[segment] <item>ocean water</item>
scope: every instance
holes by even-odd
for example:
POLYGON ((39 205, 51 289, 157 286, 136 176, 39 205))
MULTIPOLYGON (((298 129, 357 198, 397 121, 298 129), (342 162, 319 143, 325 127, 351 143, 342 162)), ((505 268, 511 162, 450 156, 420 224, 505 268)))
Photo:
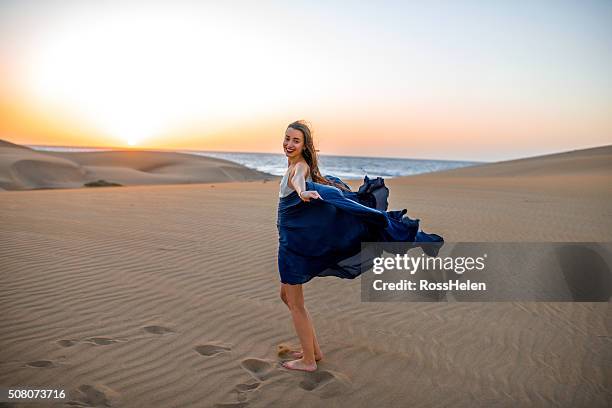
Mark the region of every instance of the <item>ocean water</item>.
MULTIPOLYGON (((361 157, 324 155, 319 155, 319 167, 323 175, 329 174, 348 179, 352 178, 362 179, 366 174, 370 177, 379 177, 390 178, 446 170, 480 164, 479 162, 419 159, 399 158, 361 157)), ((280 176, 284 174, 287 168, 287 160, 284 154, 266 153, 249 153, 178 150, 176 152, 224 159, 270 174, 280 176)), ((27 145, 33 149, 43 151, 76 152, 109 151, 113 149, 52 146, 27 145)))
MULTIPOLYGON (((362 157, 319 155, 319 169, 323 175, 329 174, 344 178, 356 178, 361 179, 366 175, 373 177, 382 177, 387 178, 425 173, 464 167, 481 163, 477 162, 396 158, 362 157)), ((260 171, 275 175, 283 175, 287 168, 287 157, 283 154, 261 153, 202 152, 184 152, 188 153, 213 157, 229 160, 260 171)))

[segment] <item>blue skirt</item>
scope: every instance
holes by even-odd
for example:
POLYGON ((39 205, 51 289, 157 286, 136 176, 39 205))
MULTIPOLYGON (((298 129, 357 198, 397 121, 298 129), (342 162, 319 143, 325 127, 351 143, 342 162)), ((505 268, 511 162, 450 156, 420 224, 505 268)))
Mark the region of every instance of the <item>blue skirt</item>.
MULTIPOLYGON (((324 200, 312 199, 308 202, 303 202, 295 191, 279 200, 277 222, 279 237, 278 264, 281 282, 289 284, 302 284, 318 276, 332 276, 348 279, 354 279, 367 269, 362 253, 362 242, 394 242, 408 244, 401 246, 403 250, 422 245, 423 251, 431 252, 431 243, 438 244, 433 248, 439 248, 443 242, 443 238, 435 234, 428 234, 419 230, 419 220, 405 216, 407 210, 395 211, 387 211, 387 202, 389 191, 382 178, 370 179, 366 176, 363 184, 357 192, 347 191, 328 185, 307 181, 305 189, 317 191, 324 200)), ((325 177, 346 186, 339 178, 331 176, 325 177)))

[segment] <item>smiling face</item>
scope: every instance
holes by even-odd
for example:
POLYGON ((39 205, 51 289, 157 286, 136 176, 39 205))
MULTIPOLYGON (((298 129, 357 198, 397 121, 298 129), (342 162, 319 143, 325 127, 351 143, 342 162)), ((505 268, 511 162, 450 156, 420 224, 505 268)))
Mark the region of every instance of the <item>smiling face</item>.
POLYGON ((284 139, 283 144, 285 155, 289 158, 293 158, 297 157, 301 155, 304 147, 304 137, 303 133, 299 130, 292 128, 287 128, 284 139))

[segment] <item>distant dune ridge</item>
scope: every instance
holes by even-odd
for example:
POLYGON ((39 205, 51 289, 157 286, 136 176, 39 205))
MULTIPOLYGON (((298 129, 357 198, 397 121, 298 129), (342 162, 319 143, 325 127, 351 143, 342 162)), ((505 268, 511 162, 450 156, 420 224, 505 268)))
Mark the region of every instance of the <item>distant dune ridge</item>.
POLYGON ((483 177, 492 176, 542 176, 568 174, 572 175, 577 174, 598 174, 610 176, 612 172, 612 145, 597 147, 524 158, 472 166, 459 169, 437 172, 437 174, 448 174, 454 176, 479 176, 483 177))
POLYGON ((0 189, 9 190, 24 190, 50 188, 76 188, 83 187, 85 183, 102 180, 123 185, 181 184, 263 180, 275 178, 269 175, 226 160, 171 152, 139 151, 66 152, 40 152, 27 147, 0 140, 0 189))
MULTIPOLYGON (((415 186, 439 186, 445 193, 454 190, 481 192, 487 196, 500 191, 518 196, 530 193, 548 193, 556 196, 568 194, 579 200, 583 196, 604 198, 612 196, 612 145, 553 154, 472 166, 439 172, 422 174, 410 177, 400 177, 387 181, 389 186, 405 183, 415 186)), ((485 212, 488 207, 482 207, 485 212)))

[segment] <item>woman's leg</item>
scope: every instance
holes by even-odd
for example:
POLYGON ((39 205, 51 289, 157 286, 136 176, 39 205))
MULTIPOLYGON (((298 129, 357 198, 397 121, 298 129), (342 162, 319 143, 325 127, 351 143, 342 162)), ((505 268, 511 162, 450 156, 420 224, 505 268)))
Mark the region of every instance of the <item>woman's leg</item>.
POLYGON ((317 361, 321 359, 322 359, 323 355, 318 342, 317 338, 316 333, 312 319, 307 309, 306 308, 306 312, 312 328, 313 336, 313 343, 315 358, 317 361))
MULTIPOLYGON (((313 321, 308 310, 304 307, 306 311, 310 324, 312 328, 313 336, 313 345, 316 362, 317 361, 321 360, 323 356, 322 352, 320 348, 314 327, 313 321)), ((289 307, 285 286, 291 286, 287 285, 281 283, 280 296, 283 302, 289 307)))
POLYGON ((303 291, 301 284, 295 285, 283 284, 285 287, 285 292, 289 309, 290 309, 295 329, 302 346, 303 355, 301 359, 295 361, 291 364, 291 368, 306 369, 304 368, 312 369, 316 368, 314 349, 314 331, 307 311, 304 305, 303 291))

